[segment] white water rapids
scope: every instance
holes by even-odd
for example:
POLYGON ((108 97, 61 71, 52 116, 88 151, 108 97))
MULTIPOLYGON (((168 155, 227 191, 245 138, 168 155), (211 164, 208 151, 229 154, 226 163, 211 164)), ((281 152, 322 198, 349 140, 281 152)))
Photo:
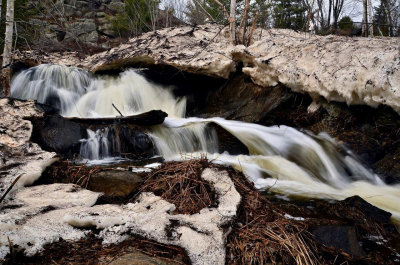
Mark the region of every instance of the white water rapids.
MULTIPOLYGON (((41 65, 21 72, 13 80, 11 90, 12 96, 24 99, 36 99, 42 103, 49 103, 59 108, 63 116, 99 117, 120 115, 112 106, 113 103, 125 116, 136 114, 154 109, 160 109, 167 112, 169 116, 162 125, 153 127, 151 136, 159 153, 167 160, 180 160, 205 154, 216 163, 230 165, 243 172, 261 190, 267 188, 278 193, 312 198, 335 199, 339 200, 354 195, 358 195, 378 207, 391 212, 396 220, 400 221, 400 185, 387 185, 375 174, 361 164, 351 152, 339 152, 338 144, 326 134, 315 135, 301 132, 293 128, 285 126, 275 126, 269 127, 237 121, 226 120, 219 118, 202 119, 198 118, 185 118, 186 98, 175 99, 172 93, 172 89, 159 86, 150 82, 133 70, 127 70, 118 77, 94 77, 84 70, 76 68, 54 65, 41 65), (249 148, 250 155, 231 155, 227 153, 218 154, 218 138, 216 132, 207 128, 208 123, 215 123, 229 132, 249 148)), ((84 139, 81 153, 92 153, 97 159, 102 156, 92 148, 107 148, 103 137, 98 137, 98 133, 92 132, 88 139, 84 139)))

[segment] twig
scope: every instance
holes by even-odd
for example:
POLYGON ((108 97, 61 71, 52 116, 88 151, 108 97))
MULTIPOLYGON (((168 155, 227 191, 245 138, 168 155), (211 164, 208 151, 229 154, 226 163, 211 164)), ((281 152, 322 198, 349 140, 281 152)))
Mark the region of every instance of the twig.
POLYGON ((112 105, 123 118, 124 116, 112 102, 112 105))
POLYGON ((258 10, 257 13, 255 15, 252 25, 250 33, 248 38, 247 45, 248 46, 249 46, 252 38, 253 33, 255 29, 256 22, 259 14, 258 10))
POLYGON ((18 177, 17 177, 6 191, 2 196, 0 199, 0 203, 4 200, 7 194, 11 191, 13 187, 18 181, 25 173, 20 174, 18 177))

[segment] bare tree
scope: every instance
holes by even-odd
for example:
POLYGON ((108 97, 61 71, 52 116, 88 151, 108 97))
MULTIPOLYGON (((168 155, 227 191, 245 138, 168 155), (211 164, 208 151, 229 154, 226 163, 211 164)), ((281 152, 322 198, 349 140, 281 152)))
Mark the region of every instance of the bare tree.
POLYGON ((370 21, 369 28, 369 33, 370 37, 373 37, 374 35, 373 22, 372 4, 371 0, 368 0, 368 5, 369 21, 370 21))
POLYGON ((6 21, 6 27, 4 44, 4 48, 2 66, 2 84, 5 96, 9 96, 10 79, 11 69, 10 71, 10 66, 12 59, 12 42, 13 38, 14 20, 14 0, 7 0, 6 21))
POLYGON ((230 13, 230 23, 231 39, 232 43, 235 43, 236 37, 236 29, 235 25, 236 19, 236 0, 231 0, 230 13))
POLYGON ((333 14, 333 27, 335 31, 337 30, 338 26, 338 20, 342 12, 344 3, 344 0, 333 0, 333 6, 332 4, 333 10, 332 16, 333 14))
POLYGON ((367 13, 367 0, 363 0, 363 13, 362 30, 362 36, 367 37, 368 34, 367 29, 368 22, 367 13))
POLYGON ((2 1, 0 1, 0 21, 1 21, 2 7, 2 1))

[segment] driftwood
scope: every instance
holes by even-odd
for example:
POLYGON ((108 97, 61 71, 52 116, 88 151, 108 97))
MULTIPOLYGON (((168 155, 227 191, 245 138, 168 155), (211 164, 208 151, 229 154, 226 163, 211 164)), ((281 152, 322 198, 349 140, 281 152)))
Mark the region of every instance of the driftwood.
POLYGON ((121 124, 131 124, 143 126, 150 125, 157 125, 163 123, 168 114, 160 110, 154 110, 137 115, 118 117, 93 118, 81 118, 75 117, 65 118, 71 121, 81 124, 99 125, 114 124, 116 123, 121 124))

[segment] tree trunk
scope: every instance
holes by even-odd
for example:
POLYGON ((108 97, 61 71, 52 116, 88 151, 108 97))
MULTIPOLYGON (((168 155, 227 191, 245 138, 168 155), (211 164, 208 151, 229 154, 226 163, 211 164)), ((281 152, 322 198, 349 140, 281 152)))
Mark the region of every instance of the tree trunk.
POLYGON ((329 9, 328 16, 327 25, 328 29, 330 27, 331 17, 332 8, 333 2, 332 0, 329 0, 329 9))
POLYGON ((236 23, 236 0, 231 0, 230 13, 230 22, 231 40, 233 44, 235 44, 236 36, 235 21, 236 23))
POLYGON ((2 67, 2 84, 4 95, 7 96, 9 95, 10 81, 10 76, 11 72, 10 67, 12 56, 12 41, 13 37, 14 19, 14 0, 7 0, 6 21, 6 29, 5 34, 4 47, 2 67))
POLYGON ((373 21, 372 6, 372 1, 370 0, 368 0, 368 4, 369 22, 370 22, 369 29, 369 33, 370 37, 374 37, 373 21))
POLYGON ((363 17, 362 32, 362 36, 366 37, 368 36, 367 27, 368 23, 367 14, 367 0, 363 0, 363 17))

